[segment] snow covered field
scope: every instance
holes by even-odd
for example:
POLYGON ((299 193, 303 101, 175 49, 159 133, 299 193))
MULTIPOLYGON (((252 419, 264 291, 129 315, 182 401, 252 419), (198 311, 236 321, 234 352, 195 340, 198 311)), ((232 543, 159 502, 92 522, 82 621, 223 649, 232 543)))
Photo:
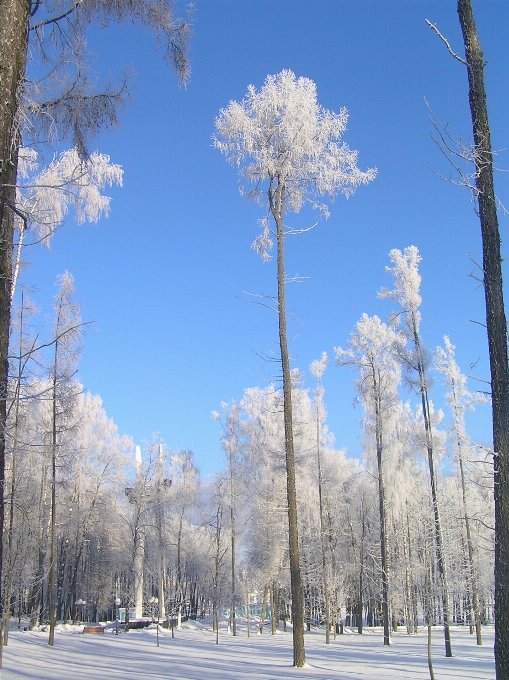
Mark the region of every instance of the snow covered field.
MULTIPOLYGON (((108 628, 104 635, 82 635, 80 627, 61 627, 57 630, 54 648, 47 647, 47 634, 43 632, 26 632, 14 630, 10 633, 9 644, 4 650, 4 668, 0 675, 1 680, 33 679, 38 680, 101 680, 105 678, 128 680, 175 678, 186 680, 279 680, 298 677, 303 680, 356 680, 363 678, 374 680, 424 680, 429 678, 426 651, 426 634, 424 629, 416 636, 409 637, 403 632, 395 634, 391 648, 383 648, 381 630, 366 629, 363 636, 347 631, 326 647, 323 633, 315 631, 305 634, 308 666, 302 669, 292 669, 292 632, 280 632, 274 637, 267 628, 262 636, 254 635, 247 639, 245 625, 239 625, 238 636, 234 638, 225 631, 221 631, 218 647, 210 625, 190 621, 175 631, 175 640, 169 632, 160 630, 160 647, 156 647, 156 628, 114 635, 114 629, 108 628)), ((459 678, 463 680, 491 680, 495 677, 493 657, 493 627, 483 627, 483 647, 477 647, 473 636, 464 628, 452 628, 453 659, 445 659, 443 655, 443 638, 441 629, 433 630, 433 660, 436 680, 459 678)))

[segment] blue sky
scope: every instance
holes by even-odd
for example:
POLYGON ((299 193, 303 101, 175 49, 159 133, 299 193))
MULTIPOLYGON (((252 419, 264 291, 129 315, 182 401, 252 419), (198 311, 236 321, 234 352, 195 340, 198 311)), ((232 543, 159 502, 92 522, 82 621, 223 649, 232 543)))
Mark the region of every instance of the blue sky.
MULTIPOLYGON (((94 331, 87 335, 79 372, 86 389, 101 395, 105 409, 121 430, 140 444, 157 431, 170 448, 192 448, 204 476, 222 467, 219 426, 209 416, 222 402, 241 398, 244 387, 269 383, 275 369, 260 357, 277 349, 276 315, 246 301, 245 293, 275 293, 275 262, 264 264, 249 246, 257 233, 261 208, 238 195, 237 173, 211 145, 215 115, 232 99, 241 99, 250 83, 260 88, 266 76, 287 68, 316 81, 319 103, 335 111, 346 105, 350 115, 345 141, 359 152, 359 168, 378 167, 378 178, 348 200, 340 197, 331 206, 331 217, 309 233, 287 240, 286 273, 310 277, 288 288, 290 352, 295 366, 306 372, 305 385, 312 386, 307 366, 325 350, 332 359, 323 379, 331 429, 338 447, 346 447, 351 456, 360 456, 360 409, 353 409, 353 374, 332 364, 333 346, 346 344, 350 332, 363 311, 385 318, 394 305, 376 298, 379 287, 392 285, 386 270, 389 249, 416 245, 422 254, 422 335, 427 347, 434 348, 446 333, 457 347, 457 360, 465 373, 474 362, 476 376, 488 379, 487 346, 483 327, 484 307, 482 288, 469 274, 481 256, 479 224, 467 192, 440 179, 436 173, 448 174, 450 168, 429 136, 432 129, 424 99, 455 136, 470 139, 466 73, 424 21, 435 22, 457 52, 463 53, 455 1, 384 0, 197 0, 191 55, 193 72, 187 89, 180 88, 147 30, 130 23, 90 31, 90 48, 98 55, 94 67, 98 78, 129 64, 137 76, 119 128, 98 138, 94 146, 124 168, 124 187, 107 192, 113 197, 110 217, 94 225, 75 226, 71 220, 55 235, 50 251, 34 248, 22 281, 37 288, 36 298, 44 313, 48 312, 57 274, 67 268, 74 276, 84 321, 94 320, 94 331)), ((508 2, 495 0, 476 1, 474 7, 481 42, 488 64, 485 70, 493 149, 499 149, 498 165, 507 169, 509 89, 508 2)), ((491 434, 489 407, 483 406, 467 421, 471 437, 488 444, 491 434)), ((498 196, 509 205, 509 175, 496 173, 498 196)), ((503 247, 509 218, 501 216, 503 247)), ((437 386, 431 396, 440 405, 442 392, 437 386)))

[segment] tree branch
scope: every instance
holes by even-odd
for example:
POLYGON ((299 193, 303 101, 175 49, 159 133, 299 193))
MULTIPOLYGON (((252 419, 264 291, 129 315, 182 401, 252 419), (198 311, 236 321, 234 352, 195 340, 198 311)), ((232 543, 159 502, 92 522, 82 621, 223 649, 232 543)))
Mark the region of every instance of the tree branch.
POLYGON ((467 61, 462 58, 456 53, 452 49, 448 41, 441 33, 435 24, 432 24, 428 19, 424 19, 430 28, 434 30, 446 46, 449 52, 452 56, 463 64, 468 66, 467 61))

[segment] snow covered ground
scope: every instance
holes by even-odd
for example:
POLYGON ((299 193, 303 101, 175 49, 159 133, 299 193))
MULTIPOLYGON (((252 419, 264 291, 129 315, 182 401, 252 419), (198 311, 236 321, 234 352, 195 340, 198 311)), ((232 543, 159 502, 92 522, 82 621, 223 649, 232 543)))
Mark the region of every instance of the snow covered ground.
MULTIPOLYGON (((245 625, 239 624, 237 638, 221 630, 218 647, 209 623, 187 622, 171 639, 171 632, 160 630, 160 646, 156 647, 156 629, 135 630, 115 636, 110 623, 104 635, 82 635, 80 627, 62 626, 57 629, 54 648, 47 647, 47 633, 11 630, 8 647, 4 648, 4 668, 0 675, 1 680, 33 679, 38 680, 100 680, 108 678, 127 680, 174 678, 185 680, 282 680, 289 678, 308 680, 358 680, 362 678, 373 680, 424 680, 429 678, 426 650, 426 632, 423 628, 417 636, 408 637, 405 631, 394 634, 391 648, 383 648, 381 630, 366 629, 362 636, 349 631, 339 636, 326 648, 323 632, 313 631, 305 635, 308 666, 302 669, 292 669, 292 632, 280 632, 274 637, 266 627, 263 636, 253 634, 248 640, 245 625)), ((473 636, 464 627, 452 628, 453 659, 446 659, 443 654, 443 637, 441 629, 433 630, 433 661, 436 680, 491 680, 495 677, 493 657, 493 627, 483 627, 483 647, 477 647, 473 636)))

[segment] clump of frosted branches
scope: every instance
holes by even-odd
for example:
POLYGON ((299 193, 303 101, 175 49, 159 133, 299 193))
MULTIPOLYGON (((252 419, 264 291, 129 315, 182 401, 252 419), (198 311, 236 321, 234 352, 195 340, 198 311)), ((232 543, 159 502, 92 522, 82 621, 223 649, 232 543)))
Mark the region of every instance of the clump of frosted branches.
MULTIPOLYGON (((280 74, 267 76, 264 85, 258 90, 251 84, 242 102, 231 101, 227 107, 222 109, 215 121, 216 133, 213 137, 214 146, 220 150, 231 164, 239 167, 241 178, 255 187, 248 190, 241 189, 243 194, 268 206, 264 193, 271 181, 277 180, 287 210, 298 212, 306 202, 327 218, 328 206, 320 202, 320 197, 327 195, 331 200, 339 192, 349 197, 360 184, 365 184, 374 179, 377 173, 376 167, 363 172, 357 166, 358 153, 340 140, 345 131, 348 118, 347 110, 343 107, 337 114, 318 105, 315 83, 311 79, 296 76, 291 70, 283 70, 280 74)), ((267 260, 271 244, 267 222, 262 222, 262 236, 253 243, 253 247, 267 260)))
POLYGON ((440 372, 443 376, 444 387, 448 390, 445 396, 448 404, 453 410, 456 409, 457 415, 463 418, 464 411, 468 408, 474 408, 476 403, 485 402, 487 399, 485 395, 481 393, 473 393, 468 390, 467 385, 467 378, 461 371, 455 360, 455 345, 452 344, 448 336, 446 334, 443 339, 444 341, 444 347, 437 346, 435 352, 434 360, 436 370, 440 372))
POLYGON ((405 315, 407 324, 410 329, 415 328, 418 333, 420 322, 420 313, 418 309, 422 301, 419 292, 421 281, 421 277, 419 273, 419 263, 422 259, 419 254, 418 248, 412 245, 408 247, 402 252, 398 249, 392 249, 389 254, 389 258, 395 267, 386 267, 385 269, 393 275, 394 283, 394 289, 390 290, 385 288, 381 289, 378 294, 378 298, 391 298, 399 303, 405 315))
POLYGON ((351 332, 347 350, 335 346, 336 362, 339 366, 347 365, 351 367, 357 366, 359 373, 359 379, 356 384, 357 390, 367 403, 374 399, 373 394, 373 386, 375 383, 377 396, 389 403, 391 409, 397 401, 397 386, 400 380, 401 367, 398 358, 404 351, 406 339, 403 333, 396 331, 393 327, 382 322, 377 315, 370 317, 364 312, 356 323, 355 330, 351 332))
POLYGON ((26 216, 28 225, 35 231, 41 240, 48 244, 55 230, 62 222, 71 207, 75 208, 75 221, 79 224, 86 222, 97 222, 101 217, 109 214, 111 198, 102 194, 101 190, 107 185, 122 185, 123 171, 120 165, 111 163, 108 155, 93 152, 87 161, 83 161, 79 158, 77 150, 73 148, 55 156, 48 165, 40 169, 37 160, 37 153, 32 149, 20 149, 19 176, 22 182, 18 183, 17 194, 17 202, 19 211, 26 216))
POLYGON ((327 366, 328 358, 327 354, 324 350, 321 355, 320 359, 313 360, 310 365, 309 369, 312 375, 318 380, 320 380, 327 366))

